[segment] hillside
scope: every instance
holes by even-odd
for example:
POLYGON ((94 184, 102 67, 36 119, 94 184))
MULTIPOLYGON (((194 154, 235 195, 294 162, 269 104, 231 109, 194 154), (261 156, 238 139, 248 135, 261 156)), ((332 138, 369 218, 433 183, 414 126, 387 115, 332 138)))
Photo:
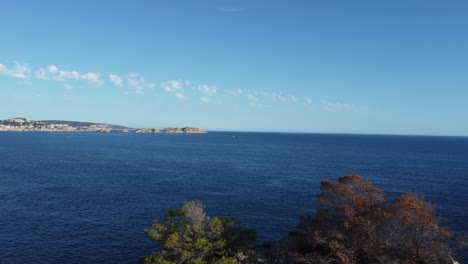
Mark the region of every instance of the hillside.
POLYGON ((118 129, 116 130, 125 129, 130 129, 129 127, 118 125, 106 124, 102 123, 84 122, 76 121, 56 120, 39 120, 36 122, 40 122, 46 124, 58 124, 67 125, 75 127, 89 127, 94 125, 97 126, 102 126, 104 125, 111 129, 118 129))

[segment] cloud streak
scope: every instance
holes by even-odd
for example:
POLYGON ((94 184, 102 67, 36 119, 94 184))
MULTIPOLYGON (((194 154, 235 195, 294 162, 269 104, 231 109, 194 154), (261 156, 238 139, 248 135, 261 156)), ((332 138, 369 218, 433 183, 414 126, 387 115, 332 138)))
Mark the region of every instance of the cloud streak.
POLYGON ((9 68, 6 66, 2 64, 0 64, 0 75, 11 77, 18 79, 29 79, 30 68, 26 65, 16 62, 14 67, 13 68, 9 68))
POLYGON ((58 67, 54 65, 51 65, 47 66, 47 71, 52 74, 53 74, 57 73, 59 69, 58 68, 58 67))
POLYGON ((81 76, 81 75, 79 72, 75 71, 64 71, 60 70, 59 72, 58 70, 58 75, 53 76, 53 79, 57 81, 78 80, 79 80, 81 76))
MULTIPOLYGON (((34 75, 37 79, 46 80, 51 80, 59 82, 80 81, 84 81, 90 84, 101 86, 106 82, 101 77, 101 73, 95 72, 88 72, 83 74, 76 70, 64 70, 54 65, 48 65, 48 66, 39 68, 34 71, 34 75)), ((123 76, 111 73, 107 75, 107 80, 116 87, 126 87, 137 93, 142 93, 143 88, 156 89, 156 84, 147 80, 142 76, 136 73, 130 73, 123 76)), ((20 73, 27 72, 20 64, 14 69, 9 69, 1 63, 0 65, 0 74, 21 78, 23 78, 20 73)), ((168 81, 172 89, 179 89, 179 83, 175 81, 168 81)))
POLYGON ((48 78, 47 70, 43 68, 41 68, 39 69, 34 72, 36 77, 36 78, 44 80, 47 80, 48 78))
MULTIPOLYGON (((106 82, 101 78, 101 74, 97 72, 89 72, 82 74, 78 71, 74 70, 62 70, 54 65, 50 65, 45 67, 37 69, 34 73, 36 78, 43 80, 53 80, 58 82, 79 81, 84 81, 94 85, 101 86, 106 82)), ((126 87, 130 89, 136 93, 142 93, 143 88, 156 89, 156 84, 152 82, 148 81, 142 76, 136 73, 129 73, 128 75, 122 76, 115 74, 110 74, 106 76, 109 82, 118 87, 126 87)))
POLYGON ((110 74, 109 77, 109 79, 114 85, 119 87, 123 87, 123 85, 124 81, 123 81, 122 77, 119 76, 114 74, 110 74))
POLYGON ((325 99, 314 101, 309 97, 275 91, 266 91, 235 89, 222 89, 215 85, 199 84, 192 84, 190 80, 176 79, 164 81, 159 85, 146 79, 141 75, 137 73, 131 73, 118 75, 113 73, 103 75, 98 72, 90 72, 82 73, 77 70, 64 70, 53 64, 44 67, 32 69, 26 64, 16 62, 11 67, 0 63, 0 76, 5 76, 18 79, 31 85, 30 75, 40 80, 55 81, 61 83, 62 87, 69 90, 74 86, 74 82, 84 82, 92 85, 99 86, 103 85, 107 82, 116 87, 129 89, 129 93, 143 94, 145 89, 172 93, 175 99, 184 100, 188 100, 192 96, 198 97, 200 103, 211 103, 220 102, 219 97, 230 98, 238 103, 244 102, 251 106, 266 106, 270 107, 276 105, 300 105, 304 106, 313 105, 315 109, 320 109, 331 112, 356 111, 356 107, 350 104, 337 101, 330 101, 325 99), (191 89, 185 89, 185 87, 191 87, 191 89))
POLYGON ((115 86, 119 87, 123 87, 125 86, 130 89, 134 92, 140 94, 141 94, 144 88, 154 89, 156 88, 156 84, 148 81, 142 76, 136 73, 130 73, 123 77, 115 74, 109 74, 108 78, 111 83, 115 86))
POLYGON ((180 80, 168 80, 170 81, 162 82, 161 83, 161 87, 162 87, 164 91, 169 92, 173 92, 178 90, 182 90, 183 89, 182 85, 182 81, 180 80))
POLYGON ((209 86, 205 84, 201 85, 198 85, 196 88, 197 91, 203 94, 211 96, 217 93, 217 87, 215 86, 209 86))
POLYGON ((71 80, 77 81, 78 80, 82 80, 95 85, 103 85, 104 81, 101 78, 101 74, 96 72, 89 72, 82 74, 75 70, 68 71, 66 70, 60 70, 57 66, 53 65, 49 65, 48 67, 42 68, 37 69, 34 73, 36 78, 44 80, 48 80, 51 78, 56 81, 61 82, 65 82, 71 80))
MULTIPOLYGON (((34 73, 35 73, 36 78, 44 80, 48 80, 49 78, 49 74, 55 74, 60 71, 59 70, 57 66, 53 65, 49 65, 48 67, 42 68, 37 69, 34 73)), ((55 77, 57 77, 56 75, 55 77)))
POLYGON ((98 73, 92 73, 91 72, 81 75, 81 79, 82 79, 96 85, 100 85, 104 84, 104 81, 100 79, 100 74, 98 73))
POLYGON ((225 93, 231 96, 239 96, 243 93, 242 89, 237 89, 235 90, 224 90, 225 93))
POLYGON ((321 105, 323 109, 327 111, 332 112, 348 111, 353 109, 354 107, 353 105, 345 103, 329 101, 321 99, 321 105))
POLYGON ((177 99, 182 100, 184 100, 189 99, 187 97, 180 93, 175 93, 174 95, 177 99))
POLYGON ((129 87, 130 88, 136 93, 140 94, 142 93, 143 87, 138 80, 138 79, 134 78, 137 76, 133 77, 128 77, 127 79, 127 83, 129 87))
POLYGON ((256 103, 257 102, 259 101, 258 97, 254 95, 249 92, 249 93, 246 94, 246 98, 251 101, 256 103))

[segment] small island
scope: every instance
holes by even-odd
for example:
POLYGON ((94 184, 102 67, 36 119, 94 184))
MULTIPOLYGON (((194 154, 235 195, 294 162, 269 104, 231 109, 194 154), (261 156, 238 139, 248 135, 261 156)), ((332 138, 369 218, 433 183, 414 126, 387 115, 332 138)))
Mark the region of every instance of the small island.
POLYGON ((147 128, 139 129, 135 130, 135 133, 146 133, 165 134, 205 134, 208 132, 206 131, 198 128, 186 127, 182 128, 178 128, 170 127, 171 128, 166 128, 161 130, 153 128, 147 128))
POLYGON ((0 120, 0 132, 93 132, 104 133, 115 132, 128 133, 173 134, 205 134, 208 132, 198 128, 189 127, 177 128, 171 127, 162 129, 148 128, 135 129, 123 126, 99 123, 56 120, 44 120, 36 121, 25 118, 19 117, 4 120, 0 120))

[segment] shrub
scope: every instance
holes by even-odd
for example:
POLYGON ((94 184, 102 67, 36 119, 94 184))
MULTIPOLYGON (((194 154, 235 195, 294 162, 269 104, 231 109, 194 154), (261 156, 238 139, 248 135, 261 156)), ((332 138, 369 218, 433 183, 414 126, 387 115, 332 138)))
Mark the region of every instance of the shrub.
POLYGON ((255 240, 256 236, 254 231, 241 227, 240 223, 237 219, 217 218, 212 219, 206 215, 202 202, 189 202, 180 208, 167 211, 163 223, 155 220, 150 230, 145 230, 150 239, 156 241, 162 250, 143 259, 143 263, 161 264, 178 263, 198 264, 209 263, 223 264, 236 263, 235 259, 233 258, 235 254, 249 247, 255 240))

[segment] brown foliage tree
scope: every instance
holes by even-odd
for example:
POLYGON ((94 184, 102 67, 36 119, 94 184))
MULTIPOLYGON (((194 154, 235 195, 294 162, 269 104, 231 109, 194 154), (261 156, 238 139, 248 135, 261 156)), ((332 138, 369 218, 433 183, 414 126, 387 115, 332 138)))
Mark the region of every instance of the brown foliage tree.
POLYGON ((435 219, 435 208, 416 195, 405 193, 391 203, 387 201, 385 193, 359 175, 347 175, 340 178, 336 184, 326 180, 321 183, 321 193, 318 199, 320 206, 316 214, 305 216, 294 234, 294 241, 297 250, 305 254, 312 254, 315 259, 321 258, 327 259, 329 263, 450 263, 451 259, 448 241, 450 234, 446 228, 439 226, 435 219))
POLYGON ((404 193, 394 201, 388 209, 390 216, 386 218, 385 239, 382 248, 386 249, 388 254, 396 256, 400 259, 409 259, 422 262, 431 263, 450 263, 449 258, 450 248, 447 242, 451 235, 446 227, 440 227, 435 217, 435 208, 420 197, 414 194, 404 193))

